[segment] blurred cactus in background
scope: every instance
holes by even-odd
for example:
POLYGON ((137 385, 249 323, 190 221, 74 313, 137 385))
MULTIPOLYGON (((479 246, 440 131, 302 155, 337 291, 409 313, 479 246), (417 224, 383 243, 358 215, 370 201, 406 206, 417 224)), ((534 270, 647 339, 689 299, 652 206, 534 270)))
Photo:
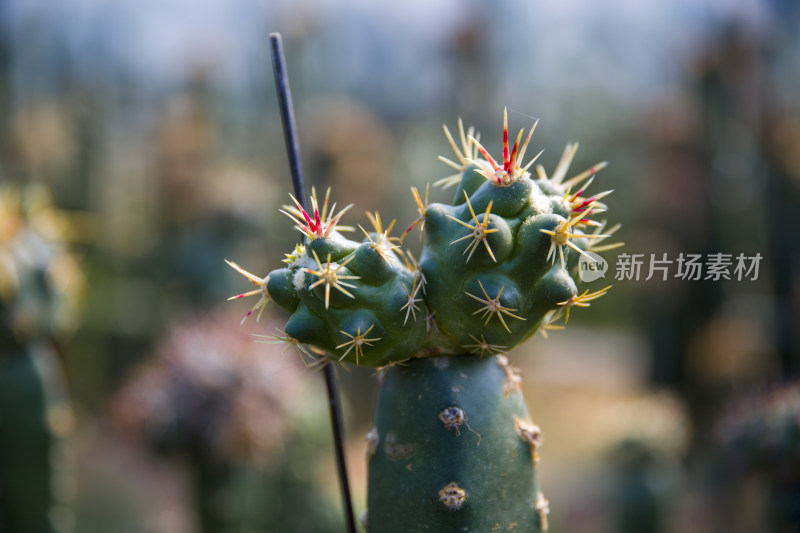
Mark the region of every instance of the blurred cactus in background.
POLYGON ((69 438, 75 428, 74 416, 66 391, 60 362, 53 341, 76 326, 84 285, 84 281, 77 259, 66 247, 66 242, 75 238, 74 228, 65 214, 55 209, 48 189, 43 185, 13 186, 5 183, 0 189, 0 340, 0 531, 27 532, 63 532, 72 530, 74 520, 70 506, 75 490, 73 455, 69 438))
POLYGON ((390 235, 394 222, 384 229, 379 214, 368 214, 373 227, 360 242, 344 238, 338 221, 349 207, 337 213, 327 194, 321 205, 313 191, 308 212, 297 200, 285 210, 305 239, 285 259, 287 266, 260 278, 232 262, 231 266, 259 287, 232 298, 259 297, 249 314, 258 317, 271 299, 291 315, 284 330, 273 338, 297 346, 323 364, 340 361, 381 368, 381 386, 374 427, 368 434, 369 482, 367 528, 370 532, 407 531, 547 531, 549 504, 537 485, 536 467, 543 433, 531 420, 521 395, 521 375, 501 354, 539 331, 564 328, 572 307, 587 307, 609 289, 579 291, 569 269, 577 268, 576 254, 595 260, 591 254, 622 245, 603 243, 617 228, 604 232, 605 222, 594 219, 607 208, 601 201, 610 191, 590 195, 585 192, 602 162, 566 180, 578 144, 569 144, 551 176, 539 165, 534 179, 529 171, 538 157, 524 160, 535 125, 523 140, 523 129, 511 145, 506 114, 504 118, 502 158, 493 159, 474 133, 459 122, 459 145, 444 128, 457 160, 441 159, 458 173, 436 183, 445 186, 458 185, 451 204, 428 203, 428 195, 411 188, 419 215, 400 239, 390 235), (419 262, 400 244, 418 226, 426 240, 419 262))
POLYGON ((269 344, 251 342, 226 315, 212 315, 184 326, 175 326, 159 348, 157 357, 141 369, 120 392, 113 403, 113 418, 119 429, 154 452, 179 459, 187 466, 193 492, 194 508, 198 515, 198 530, 206 533, 222 531, 336 531, 331 525, 337 521, 336 499, 330 499, 319 483, 319 452, 329 445, 324 433, 325 413, 321 399, 307 391, 305 370, 297 359, 269 344))
POLYGON ((737 524, 754 524, 752 530, 795 531, 800 527, 800 383, 791 382, 761 393, 740 397, 728 407, 716 429, 716 435, 719 445, 715 466, 717 490, 728 494, 730 500, 726 501, 729 510, 737 509, 728 519, 727 525, 737 524))

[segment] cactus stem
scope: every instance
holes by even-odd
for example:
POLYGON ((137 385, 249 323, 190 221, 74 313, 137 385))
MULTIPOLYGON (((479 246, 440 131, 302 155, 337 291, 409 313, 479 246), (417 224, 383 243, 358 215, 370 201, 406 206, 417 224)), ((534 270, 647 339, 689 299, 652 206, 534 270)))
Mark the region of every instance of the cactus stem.
POLYGON ((467 497, 467 494, 465 490, 458 486, 457 482, 451 482, 439 491, 439 499, 449 510, 454 511, 459 510, 463 505, 467 497))
POLYGON ((499 231, 497 228, 492 229, 488 229, 490 212, 493 202, 489 202, 482 222, 479 222, 469 200, 468 194, 464 191, 466 202, 475 225, 473 226, 447 214, 446 217, 464 226, 473 232, 451 242, 450 245, 471 238, 472 240, 462 253, 463 254, 470 251, 466 261, 467 264, 482 241, 493 262, 497 262, 493 252, 487 240, 486 235, 499 231))
POLYGON ((325 308, 328 309, 329 305, 330 288, 333 287, 351 298, 355 298, 352 294, 342 287, 357 288, 353 285, 339 280, 348 279, 360 279, 360 276, 344 275, 338 274, 338 271, 345 266, 352 260, 354 256, 352 256, 340 264, 333 263, 336 267, 331 269, 331 255, 328 254, 326 265, 324 270, 317 254, 315 250, 311 250, 320 270, 315 270, 304 268, 301 270, 321 278, 309 286, 309 289, 313 289, 321 284, 325 284, 325 308))
POLYGON ((373 323, 362 335, 361 328, 358 327, 356 335, 352 335, 345 331, 341 330, 340 332, 350 338, 351 340, 336 346, 337 350, 349 345, 347 349, 338 361, 343 360, 351 350, 355 350, 356 360, 356 364, 358 364, 359 355, 363 356, 363 345, 373 346, 372 342, 376 342, 382 339, 380 338, 366 338, 367 334, 375 327, 373 323))
POLYGON ((561 309, 566 309, 565 324, 568 322, 570 308, 574 306, 583 307, 589 307, 591 301, 596 299, 606 294, 611 287, 611 285, 592 293, 588 293, 588 289, 579 295, 575 295, 563 302, 557 304, 563 308, 561 309))
POLYGON ((407 310, 403 324, 405 327, 410 313, 413 317, 416 323, 416 311, 421 310, 417 307, 417 303, 422 302, 423 298, 417 298, 418 293, 422 287, 423 284, 417 285, 417 276, 415 271, 412 288, 410 293, 404 282, 402 285, 408 297, 406 304, 401 307, 400 311, 407 310))
POLYGON ((482 333, 480 340, 471 334, 470 336, 475 342, 475 344, 469 345, 464 345, 464 348, 473 348, 469 351, 474 354, 478 354, 482 356, 486 354, 493 355, 505 351, 507 347, 505 346, 491 344, 486 341, 482 333))
POLYGON ((480 280, 477 280, 486 299, 480 298, 470 293, 465 292, 466 295, 485 305, 472 314, 483 312, 482 318, 486 319, 484 323, 487 325, 492 316, 496 314, 500 321, 503 325, 507 332, 511 333, 502 315, 505 314, 511 317, 521 320, 526 320, 526 318, 515 315, 510 311, 516 311, 516 309, 504 307, 500 302, 500 297, 504 289, 503 285, 494 299, 491 299, 488 295, 480 280))

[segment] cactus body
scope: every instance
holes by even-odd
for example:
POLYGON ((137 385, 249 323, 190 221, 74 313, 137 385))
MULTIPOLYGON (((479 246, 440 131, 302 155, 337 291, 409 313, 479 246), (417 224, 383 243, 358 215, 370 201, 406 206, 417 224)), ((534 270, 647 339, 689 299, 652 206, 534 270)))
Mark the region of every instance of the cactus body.
POLYGON ((499 187, 483 178, 479 187, 471 187, 474 166, 465 171, 460 188, 463 195, 461 202, 454 205, 430 204, 426 214, 426 243, 420 263, 426 279, 426 301, 431 308, 443 310, 437 314, 437 326, 458 346, 468 346, 475 343, 474 336, 479 331, 488 343, 506 347, 518 344, 534 332, 544 316, 577 293, 577 288, 559 259, 548 256, 552 238, 539 230, 552 230, 570 216, 560 201, 564 194, 550 196, 531 179, 523 177, 508 187, 499 187), (467 226, 482 228, 484 224, 489 232, 479 236, 467 226), (498 298, 498 312, 491 311, 486 303, 498 298))
POLYGON ((372 233, 359 243, 345 238, 335 231, 328 236, 313 239, 288 261, 288 267, 270 272, 267 285, 270 296, 291 315, 284 331, 290 337, 328 351, 337 359, 369 366, 381 366, 390 362, 405 359, 418 350, 424 339, 426 330, 424 321, 406 314, 402 309, 407 301, 407 295, 418 287, 415 275, 406 268, 383 235, 372 233))
POLYGON ((303 246, 287 257, 288 266, 260 279, 235 265, 231 265, 262 288, 239 296, 262 294, 252 313, 272 298, 291 315, 279 340, 297 345, 310 344, 323 361, 342 360, 368 366, 387 367, 373 430, 368 437, 370 453, 368 532, 450 532, 547 531, 548 504, 538 487, 535 469, 542 432, 530 422, 519 388, 520 377, 499 354, 512 348, 538 331, 564 328, 572 307, 587 307, 609 289, 580 293, 569 271, 577 254, 606 251, 621 244, 599 244, 616 230, 592 218, 607 208, 600 200, 611 192, 583 196, 594 174, 606 165, 599 163, 565 181, 577 144, 569 144, 551 176, 539 165, 534 178, 529 170, 536 158, 522 166, 533 128, 522 143, 522 130, 511 146, 505 115, 502 158, 495 160, 459 121, 460 148, 444 128, 457 160, 440 159, 458 172, 436 184, 457 185, 451 204, 428 203, 415 187, 411 190, 420 215, 403 236, 419 226, 426 238, 419 264, 382 230, 378 216, 371 217, 376 230, 360 243, 342 238, 334 228, 341 215, 327 215, 327 197, 321 211, 312 193, 312 210, 289 208, 289 214, 305 237, 303 246))
POLYGON ((539 490, 534 461, 540 437, 531 440, 530 435, 538 435, 538 429, 531 423, 513 371, 504 358, 455 357, 417 360, 387 370, 379 395, 375 425, 369 436, 369 485, 367 530, 372 533, 527 531, 542 532, 542 519, 537 508, 539 490), (533 432, 527 435, 522 428, 529 428, 533 432))

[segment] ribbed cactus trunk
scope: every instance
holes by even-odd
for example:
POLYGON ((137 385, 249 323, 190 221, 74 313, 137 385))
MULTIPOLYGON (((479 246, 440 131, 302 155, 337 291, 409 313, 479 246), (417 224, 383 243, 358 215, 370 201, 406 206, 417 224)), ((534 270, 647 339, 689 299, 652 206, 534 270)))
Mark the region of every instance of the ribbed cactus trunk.
POLYGON ((547 503, 540 494, 536 472, 537 448, 541 441, 540 429, 531 423, 521 392, 519 376, 502 356, 488 358, 460 355, 431 359, 419 359, 386 370, 379 395, 374 428, 368 435, 369 475, 367 529, 368 533, 461 532, 538 532, 547 530, 547 503))

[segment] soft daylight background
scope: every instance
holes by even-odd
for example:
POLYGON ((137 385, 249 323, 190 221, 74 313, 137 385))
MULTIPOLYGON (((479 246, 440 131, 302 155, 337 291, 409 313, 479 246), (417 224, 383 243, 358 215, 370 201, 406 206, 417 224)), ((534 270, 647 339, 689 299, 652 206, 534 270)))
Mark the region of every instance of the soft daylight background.
MULTIPOLYGON (((272 307, 259 322, 238 323, 252 303, 224 301, 249 285, 222 261, 228 257, 261 276, 277 266, 299 237, 279 210, 291 191, 268 49, 269 32, 283 33, 307 180, 319 188, 331 185, 338 205, 356 204, 344 222, 364 224, 367 209, 405 228, 416 216, 409 189, 450 174, 435 156, 450 153, 440 124, 454 128, 459 115, 478 128, 491 152, 498 152, 504 105, 513 130, 541 119, 533 139, 546 168, 553 169, 566 142, 580 140, 574 171, 606 159, 611 163, 595 180, 596 191, 613 188, 608 219, 621 221, 625 249, 610 252, 607 278, 585 284, 593 291, 613 282, 611 294, 574 313, 566 330, 530 340, 509 355, 524 373, 528 406, 545 435, 540 472, 554 532, 796 532, 800 519, 800 252, 800 4, 792 0, 562 0, 558 2, 302 0, 116 0, 0 1, 0 381, 0 532, 11 533, 8 508, 47 515, 57 531, 138 533, 343 531, 321 374, 303 366, 294 350, 251 342, 251 333, 272 334, 284 318, 272 307), (759 270, 740 280, 676 279, 679 254, 760 256, 759 270), (640 278, 615 280, 618 253, 644 254, 640 278), (36 488, 17 501, 8 487, 35 485, 37 475, 52 491, 52 501, 38 509, 36 488), (41 435, 21 451, 8 444, 16 423, 34 425, 41 435), (672 261, 666 281, 659 270, 647 281, 651 257, 672 261), (22 345, 35 352, 34 365, 15 362, 22 345)), ((373 370, 339 369, 346 405, 350 467, 356 508, 365 508, 365 443, 376 392, 373 370)), ((432 200, 447 201, 451 192, 432 191, 432 200)))

